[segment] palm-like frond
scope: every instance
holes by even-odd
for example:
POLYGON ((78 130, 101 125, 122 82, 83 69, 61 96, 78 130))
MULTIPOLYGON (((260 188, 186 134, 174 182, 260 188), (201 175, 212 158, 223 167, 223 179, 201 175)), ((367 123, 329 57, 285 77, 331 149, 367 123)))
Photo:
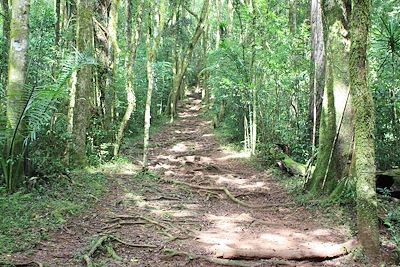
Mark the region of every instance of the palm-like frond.
POLYGON ((87 65, 95 65, 95 60, 91 57, 76 52, 65 61, 62 67, 60 76, 55 84, 38 88, 34 92, 26 111, 28 124, 28 131, 29 135, 27 137, 33 140, 36 139, 37 132, 50 121, 52 114, 57 110, 56 105, 61 99, 65 98, 68 93, 66 87, 69 81, 75 72, 87 65))
MULTIPOLYGON (((28 129, 23 133, 26 143, 29 139, 33 140, 36 139, 37 134, 50 120, 52 115, 56 110, 56 104, 64 97, 68 94, 68 90, 66 90, 66 86, 73 74, 84 66, 95 64, 95 60, 91 57, 76 52, 64 62, 61 71, 61 73, 56 83, 51 85, 38 87, 31 87, 27 84, 24 93, 18 101, 19 106, 23 107, 18 116, 18 120, 13 129, 6 129, 6 122, 0 121, 0 147, 1 145, 1 140, 3 140, 7 137, 10 141, 10 148, 13 147, 15 136, 20 132, 22 123, 25 120, 28 129)), ((5 119, 3 115, 0 119, 5 119)))

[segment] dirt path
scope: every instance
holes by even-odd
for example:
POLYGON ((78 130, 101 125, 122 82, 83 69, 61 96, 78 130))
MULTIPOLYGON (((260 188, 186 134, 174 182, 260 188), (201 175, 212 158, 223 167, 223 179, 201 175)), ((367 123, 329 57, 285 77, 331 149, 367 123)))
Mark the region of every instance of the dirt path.
MULTIPOLYGON (((91 256, 94 266, 222 266, 208 259, 216 259, 215 255, 228 248, 256 250, 271 249, 278 251, 293 247, 312 246, 321 248, 326 242, 341 243, 348 240, 348 229, 340 226, 331 226, 325 214, 298 206, 281 204, 292 203, 291 198, 268 172, 257 170, 244 163, 245 154, 226 151, 220 147, 213 135, 211 124, 200 116, 200 100, 190 97, 188 103, 182 110, 176 123, 167 126, 151 139, 150 171, 158 175, 132 175, 134 167, 130 166, 115 171, 110 192, 95 208, 83 216, 74 219, 61 229, 50 236, 49 240, 42 243, 32 255, 21 255, 27 259, 38 261, 47 266, 84 266, 82 257, 100 236, 108 233, 110 237, 106 243, 112 248, 107 252, 104 245, 91 256), (269 208, 257 209, 245 207, 234 202, 223 192, 197 189, 180 184, 165 182, 165 179, 183 181, 187 183, 204 186, 225 187, 238 199, 250 205, 271 204, 269 208), (191 253, 193 257, 182 255, 170 256, 173 251, 191 253), (133 247, 133 243, 137 245, 147 245, 155 247, 133 247), (202 256, 194 259, 193 254, 202 256), (117 254, 112 257, 113 251, 117 254)), ((250 260, 231 263, 247 266, 362 266, 352 262, 350 255, 321 262, 278 260, 250 260)), ((133 147, 128 153, 135 158, 135 151, 133 147)))

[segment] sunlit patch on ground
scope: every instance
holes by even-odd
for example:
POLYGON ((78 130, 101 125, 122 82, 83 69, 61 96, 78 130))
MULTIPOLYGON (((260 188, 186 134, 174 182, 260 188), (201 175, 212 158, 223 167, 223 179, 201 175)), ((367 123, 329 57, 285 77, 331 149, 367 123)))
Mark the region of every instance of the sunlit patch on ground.
POLYGON ((184 152, 188 150, 188 147, 183 143, 179 143, 175 145, 169 150, 172 152, 184 152))

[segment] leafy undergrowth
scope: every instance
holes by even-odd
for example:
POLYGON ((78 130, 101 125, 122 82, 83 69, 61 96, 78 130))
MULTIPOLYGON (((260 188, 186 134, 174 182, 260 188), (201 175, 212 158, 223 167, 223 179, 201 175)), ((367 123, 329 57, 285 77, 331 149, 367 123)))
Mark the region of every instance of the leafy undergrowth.
POLYGON ((73 175, 73 183, 64 177, 39 186, 29 192, 18 192, 8 196, 5 189, 0 187, 0 209, 1 213, 0 226, 0 255, 5 255, 20 251, 25 251, 31 249, 41 241, 46 239, 49 231, 61 226, 69 217, 80 213, 93 205, 106 190, 108 182, 104 174, 84 172, 82 171, 73 175))

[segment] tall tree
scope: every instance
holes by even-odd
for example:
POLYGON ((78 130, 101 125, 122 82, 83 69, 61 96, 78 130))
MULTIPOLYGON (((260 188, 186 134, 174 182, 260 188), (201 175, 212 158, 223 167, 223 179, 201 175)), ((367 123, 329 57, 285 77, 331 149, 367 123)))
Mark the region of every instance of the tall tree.
POLYGON ((368 43, 368 36, 371 23, 371 0, 353 0, 351 23, 350 75, 350 82, 353 104, 355 120, 355 148, 353 162, 354 160, 354 174, 356 178, 357 208, 357 213, 358 235, 362 245, 373 266, 379 266, 381 258, 380 253, 379 230, 377 211, 377 204, 375 180, 376 178, 374 134, 375 124, 374 104, 372 93, 368 87, 367 53, 368 43))
POLYGON ((171 115, 171 122, 177 113, 177 104, 181 95, 182 84, 186 72, 193 55, 193 51, 203 32, 205 27, 205 21, 207 18, 210 0, 204 0, 200 16, 198 16, 197 26, 190 42, 183 54, 183 56, 180 60, 176 67, 177 68, 174 73, 172 89, 169 96, 168 104, 167 109, 168 107, 168 114, 171 115))
POLYGON ((24 131, 26 124, 24 117, 24 111, 26 107, 28 95, 26 84, 26 75, 28 62, 27 58, 29 39, 29 22, 30 0, 14 0, 12 4, 12 11, 10 29, 10 43, 8 65, 8 79, 6 92, 7 98, 7 144, 4 152, 7 162, 3 162, 3 168, 7 188, 12 192, 22 183, 24 174, 23 154, 25 149, 24 144, 24 131))
POLYGON ((0 82, 4 88, 6 87, 7 79, 7 72, 8 52, 10 40, 10 19, 11 21, 10 14, 9 4, 8 0, 1 0, 1 4, 3 20, 3 37, 2 35, 3 40, 1 40, 0 44, 2 45, 0 53, 1 53, 0 70, 0 82))
POLYGON ((318 137, 320 118, 321 113, 325 79, 325 48, 323 36, 323 30, 322 13, 321 0, 311 0, 311 11, 310 15, 311 23, 311 61, 310 90, 309 113, 309 119, 312 124, 312 145, 314 150, 317 143, 318 137))
MULTIPOLYGON (((73 125, 72 134, 73 146, 71 156, 72 164, 83 165, 87 163, 86 152, 86 137, 91 111, 91 100, 93 89, 93 71, 91 65, 85 65, 77 72, 76 89, 75 95, 71 95, 71 102, 74 102, 73 108, 69 111, 73 113, 73 125)), ((88 56, 93 56, 93 23, 92 19, 93 15, 94 1, 90 0, 77 0, 77 29, 76 44, 79 52, 88 56)))
POLYGON ((322 189, 327 195, 335 190, 338 181, 349 174, 350 166, 348 163, 352 153, 353 135, 353 126, 350 91, 349 84, 349 51, 350 47, 349 32, 349 24, 351 5, 350 0, 323 0, 323 13, 325 20, 324 31, 324 35, 326 54, 326 65, 325 84, 323 102, 323 108, 321 113, 318 157, 315 170, 310 181, 308 183, 308 187, 311 193, 320 193, 322 189))
POLYGON ((143 161, 143 169, 146 170, 148 166, 148 155, 150 134, 151 116, 151 112, 152 96, 155 84, 154 79, 154 65, 156 58, 157 53, 161 38, 161 32, 164 24, 162 16, 164 12, 164 0, 154 0, 149 3, 149 5, 146 42, 147 60, 146 68, 147 72, 148 87, 147 92, 145 111, 144 126, 144 138, 143 161))
POLYGON ((289 23, 290 31, 291 33, 295 33, 297 31, 298 9, 298 0, 289 0, 289 23))
POLYGON ((128 0, 127 9, 127 35, 126 33, 127 41, 127 46, 129 51, 127 54, 126 62, 127 76, 126 92, 127 96, 127 107, 124 115, 122 119, 117 133, 116 138, 114 149, 114 156, 117 156, 124 136, 124 133, 132 114, 136 107, 136 98, 134 90, 134 81, 135 77, 134 72, 134 68, 136 61, 136 54, 139 44, 141 34, 142 24, 142 13, 144 5, 144 0, 140 0, 137 7, 136 13, 135 26, 134 24, 135 30, 132 36, 132 1, 128 0))
POLYGON ((110 68, 109 78, 105 94, 105 125, 106 129, 110 131, 112 125, 115 118, 115 90, 117 81, 118 67, 118 62, 120 50, 118 43, 117 37, 118 25, 118 14, 120 4, 120 0, 110 0, 110 8, 108 24, 108 53, 110 68))

